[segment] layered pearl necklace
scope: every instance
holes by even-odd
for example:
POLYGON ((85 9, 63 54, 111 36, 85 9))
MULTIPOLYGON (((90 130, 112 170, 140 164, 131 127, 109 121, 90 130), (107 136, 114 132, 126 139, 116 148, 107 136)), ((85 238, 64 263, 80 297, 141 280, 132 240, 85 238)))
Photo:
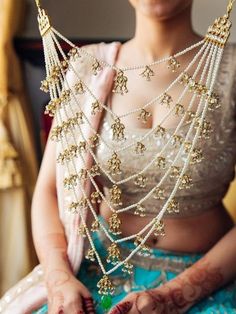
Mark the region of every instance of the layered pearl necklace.
POLYGON ((229 0, 226 14, 219 18, 210 26, 204 39, 178 53, 153 62, 147 65, 140 65, 121 68, 96 58, 85 49, 76 46, 53 28, 45 11, 40 7, 40 1, 36 0, 40 33, 43 41, 46 71, 46 79, 42 81, 41 90, 49 92, 51 100, 46 107, 46 113, 55 118, 55 123, 50 133, 50 139, 61 143, 62 150, 57 157, 57 162, 65 166, 67 170, 67 176, 63 179, 64 187, 72 192, 74 198, 68 209, 72 214, 79 215, 82 222, 77 235, 87 237, 90 245, 85 257, 92 261, 97 260, 103 274, 97 285, 104 304, 109 301, 109 296, 114 293, 114 288, 109 276, 116 270, 121 267, 125 273, 131 274, 133 266, 130 259, 137 253, 145 256, 151 253, 146 241, 153 234, 158 237, 165 235, 163 217, 166 212, 177 213, 180 209, 175 196, 179 189, 189 189, 192 185, 192 179, 189 170, 190 166, 200 162, 203 158, 203 153, 201 148, 197 146, 199 138, 208 139, 212 131, 211 125, 207 118, 207 112, 220 107, 220 100, 214 89, 214 85, 225 45, 229 36, 231 24, 229 18, 235 0, 229 0), (142 80, 151 81, 155 73, 155 67, 165 62, 170 71, 178 74, 162 93, 138 108, 125 112, 121 115, 116 114, 96 97, 74 64, 81 60, 91 65, 91 75, 96 75, 106 67, 116 72, 112 92, 125 96, 129 91, 129 80, 126 72, 136 71, 142 80), (147 148, 144 143, 150 136, 160 139, 166 137, 167 129, 163 127, 163 123, 173 114, 181 119, 160 152, 156 152, 148 164, 140 168, 138 172, 119 180, 116 176, 122 173, 122 162, 120 158, 121 151, 129 153, 131 149, 136 155, 142 155, 147 148), (151 197, 164 201, 164 205, 151 221, 137 233, 126 237, 122 237, 120 227, 122 223, 119 214, 134 208, 136 216, 144 217, 146 209, 143 202, 151 197), (137 140, 126 143, 126 128, 121 119, 133 115, 144 124, 148 122, 152 115, 149 109, 152 104, 158 104, 167 108, 168 112, 161 121, 137 140), (145 187, 148 179, 145 175, 146 171, 154 164, 157 170, 164 170, 162 178, 139 201, 128 206, 123 206, 121 184, 131 181, 135 185, 141 189, 145 187), (98 115, 104 110, 114 119, 111 128, 113 142, 121 145, 115 150, 94 128, 79 99, 87 94, 91 99, 90 115, 98 115), (111 242, 107 250, 107 262, 113 266, 107 270, 94 243, 91 234, 101 230, 111 242), (95 206, 103 200, 111 213, 108 228, 99 220, 95 206), (106 168, 100 165, 94 150, 100 144, 104 145, 110 153, 106 168), (113 184, 109 191, 109 198, 104 195, 94 179, 102 174, 113 184), (126 241, 134 241, 135 247, 125 259, 121 258, 119 244, 126 241), (180 71, 179 57, 184 55, 193 50, 197 50, 194 57, 184 70, 180 71), (167 198, 162 184, 167 178, 173 178, 175 184, 167 198), (167 149, 173 146, 178 150, 173 161, 169 162, 164 156, 167 149), (94 219, 91 228, 87 226, 84 213, 90 210, 94 219), (84 184, 89 179, 95 191, 90 195, 86 195, 84 184), (171 95, 171 90, 177 85, 182 91, 175 102, 171 95), (89 139, 85 137, 82 124, 88 124, 93 134, 89 139), (78 80, 72 87, 66 73, 69 69, 78 80), (186 120, 189 126, 186 136, 179 135, 179 130, 186 120), (70 45, 71 48, 67 56, 62 49, 59 39, 70 45), (93 162, 90 168, 86 168, 85 152, 92 156, 93 162), (182 104, 183 100, 187 93, 192 95, 186 109, 182 104), (186 156, 183 166, 178 164, 179 157, 184 152, 186 156), (76 161, 79 157, 83 167, 77 172, 76 161), (197 103, 196 111, 192 111, 193 103, 197 103), (78 197, 78 188, 82 197, 78 197))

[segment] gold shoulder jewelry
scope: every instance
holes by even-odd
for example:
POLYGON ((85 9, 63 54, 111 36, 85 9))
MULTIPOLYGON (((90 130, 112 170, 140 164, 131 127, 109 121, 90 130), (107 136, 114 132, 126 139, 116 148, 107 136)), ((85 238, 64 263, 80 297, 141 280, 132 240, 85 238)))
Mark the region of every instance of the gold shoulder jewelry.
POLYGON ((179 189, 188 189, 192 187, 191 166, 201 162, 204 158, 202 148, 198 147, 199 139, 206 140, 211 136, 213 130, 210 122, 207 118, 208 111, 217 110, 220 106, 220 99, 213 88, 224 49, 230 33, 231 24, 230 16, 235 0, 229 0, 226 13, 221 17, 217 18, 209 28, 203 40, 175 54, 145 65, 137 65, 124 68, 119 68, 89 53, 86 49, 77 47, 54 28, 46 12, 42 7, 39 0, 35 0, 38 10, 39 31, 42 37, 45 59, 46 77, 41 84, 41 89, 50 94, 50 100, 46 108, 45 113, 55 117, 56 124, 50 134, 50 139, 56 141, 60 144, 61 149, 57 157, 57 162, 65 166, 66 175, 63 181, 64 188, 72 193, 73 199, 68 206, 67 210, 72 214, 79 215, 82 222, 77 231, 78 236, 87 237, 91 246, 84 257, 92 261, 97 260, 103 274, 97 285, 98 291, 102 296, 102 303, 105 310, 111 303, 111 295, 115 292, 110 275, 120 267, 126 273, 131 274, 133 267, 129 259, 136 253, 145 256, 151 253, 146 243, 147 239, 153 234, 158 237, 165 235, 163 217, 166 213, 177 213, 182 210, 175 195, 179 189), (158 75, 156 68, 160 63, 165 63, 171 72, 176 72, 175 77, 161 94, 139 108, 125 112, 121 115, 116 114, 97 99, 73 63, 83 57, 91 68, 91 75, 96 75, 105 68, 113 69, 116 73, 113 84, 112 92, 125 96, 129 91, 128 71, 136 71, 140 79, 150 81, 154 75, 158 75), (157 103, 166 107, 167 113, 161 121, 137 140, 126 143, 126 130, 122 118, 135 114, 140 121, 145 124, 152 115, 148 108, 157 103), (126 237, 122 237, 121 230, 122 221, 119 214, 133 209, 135 214, 142 218, 146 216, 147 209, 144 201, 151 197, 162 203, 160 210, 150 222, 136 234, 126 237), (120 158, 121 154, 132 152, 140 156, 144 155, 149 148, 147 139, 152 136, 159 141, 166 140, 161 150, 155 152, 147 165, 140 164, 140 169, 135 173, 123 178, 119 179, 123 166, 120 158), (92 98, 90 112, 93 117, 104 109, 112 116, 113 122, 110 127, 114 142, 119 142, 119 147, 114 151, 98 132, 94 130, 90 120, 80 103, 80 99, 88 95, 92 98), (90 234, 99 231, 104 232, 106 237, 112 242, 108 248, 106 262, 113 266, 108 269, 104 264, 90 234), (131 181, 135 190, 145 191, 137 202, 129 205, 122 201, 122 184, 131 181), (94 206, 101 201, 105 202, 111 213, 108 226, 99 221, 94 206), (153 164, 161 174, 161 178, 149 191, 145 190, 148 178, 145 173, 153 164), (93 149, 100 145, 105 145, 111 156, 108 160, 106 169, 99 163, 93 149), (110 183, 109 194, 105 196, 96 183, 94 177, 104 174, 110 183), (119 244, 126 241, 134 241, 134 249, 123 260, 120 253, 119 244), (167 129, 162 125, 172 115, 179 118, 179 122, 172 132, 167 134, 167 129), (197 50, 195 56, 185 68, 179 63, 179 57, 193 50, 197 50), (94 218, 91 228, 88 227, 82 214, 90 210, 94 218), (172 161, 168 161, 165 157, 165 151, 172 145, 175 155, 172 161), (163 183, 168 179, 174 182, 173 191, 167 192, 163 187, 163 183), (68 69, 73 72, 76 79, 72 87, 68 82, 66 74, 68 69), (90 196, 86 196, 84 185, 85 181, 90 182, 94 189, 90 196), (176 101, 172 96, 172 88, 178 85, 182 92, 176 101), (88 139, 84 136, 82 124, 87 124, 93 133, 88 139), (67 56, 60 45, 59 39, 68 43, 71 47, 67 56), (85 162, 85 154, 90 154, 93 160, 89 170, 85 162), (184 123, 188 126, 186 135, 180 135, 179 130, 184 123), (182 104, 187 92, 190 98, 186 109, 182 104), (178 163, 180 155, 185 153, 185 160, 182 165, 178 163), (79 170, 75 166, 78 158, 82 164, 79 170), (193 103, 198 103, 194 112, 193 103))

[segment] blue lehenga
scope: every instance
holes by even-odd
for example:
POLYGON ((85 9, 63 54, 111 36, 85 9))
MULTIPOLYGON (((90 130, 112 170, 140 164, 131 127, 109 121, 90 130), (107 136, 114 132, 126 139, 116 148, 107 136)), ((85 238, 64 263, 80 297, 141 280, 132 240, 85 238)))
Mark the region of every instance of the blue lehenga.
MULTIPOLYGON (((138 291, 152 289, 174 278, 185 269, 190 266, 201 258, 203 254, 182 254, 159 249, 151 249, 151 256, 145 257, 136 255, 132 261, 134 266, 132 275, 129 275, 118 269, 113 273, 110 276, 115 287, 115 293, 112 298, 113 302, 113 306, 122 300, 128 293, 138 291)), ((236 283, 232 283, 227 286, 217 291, 213 294, 192 307, 187 313, 192 314, 231 314, 236 313, 236 283)), ((98 293, 97 284, 102 275, 100 268, 97 262, 92 262, 85 259, 82 263, 77 277, 88 289, 92 294, 95 304, 96 314, 105 314, 100 304, 101 297, 98 293)), ((107 247, 108 243, 102 233, 95 232, 92 235, 95 245, 104 263, 107 255, 107 247)), ((128 241, 120 244, 121 252, 126 256, 134 247, 133 242, 128 241)), ((44 314, 48 312, 47 303, 39 309, 32 314, 44 314)))

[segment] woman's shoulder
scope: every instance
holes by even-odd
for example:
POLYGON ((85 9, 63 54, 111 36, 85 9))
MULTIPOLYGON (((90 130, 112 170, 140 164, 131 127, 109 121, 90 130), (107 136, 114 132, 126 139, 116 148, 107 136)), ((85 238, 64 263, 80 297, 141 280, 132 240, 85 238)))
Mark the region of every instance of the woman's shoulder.
POLYGON ((87 56, 94 57, 99 59, 103 59, 106 61, 107 58, 110 59, 112 54, 113 55, 116 54, 117 51, 121 44, 119 41, 106 42, 102 41, 97 43, 84 45, 81 47, 81 55, 85 57, 89 57, 87 56))

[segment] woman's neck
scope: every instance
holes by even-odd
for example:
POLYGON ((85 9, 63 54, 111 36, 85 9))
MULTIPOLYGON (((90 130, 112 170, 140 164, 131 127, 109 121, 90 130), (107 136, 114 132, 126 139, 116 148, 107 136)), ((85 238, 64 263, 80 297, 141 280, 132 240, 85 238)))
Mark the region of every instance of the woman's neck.
POLYGON ((138 11, 136 14, 136 26, 135 35, 133 39, 132 38, 132 43, 145 58, 150 62, 159 58, 170 55, 187 47, 200 40, 201 39, 198 35, 194 33, 192 26, 191 19, 191 7, 186 8, 186 9, 170 19, 161 21, 157 19, 142 15, 138 11))

